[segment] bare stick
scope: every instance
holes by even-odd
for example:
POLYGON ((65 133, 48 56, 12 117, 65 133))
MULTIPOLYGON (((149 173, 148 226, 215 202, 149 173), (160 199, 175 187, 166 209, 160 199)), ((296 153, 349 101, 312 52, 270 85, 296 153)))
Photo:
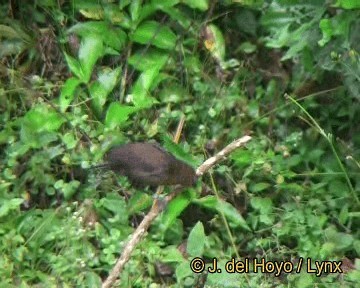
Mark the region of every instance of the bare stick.
MULTIPOLYGON (((125 265, 129 260, 132 252, 144 236, 146 232, 150 226, 153 220, 160 214, 170 201, 176 197, 182 190, 181 186, 174 189, 174 191, 161 200, 155 199, 153 204, 150 210, 147 214, 131 236, 129 241, 125 246, 120 257, 111 271, 107 279, 102 283, 102 288, 108 288, 112 286, 122 271, 125 265)), ((251 140, 251 136, 245 136, 241 138, 236 140, 228 145, 222 150, 214 156, 208 159, 197 168, 196 173, 197 176, 201 176, 217 163, 222 160, 237 148, 244 146, 247 142, 251 140)))
POLYGON ((208 159, 198 167, 196 171, 196 175, 200 177, 201 176, 217 163, 226 158, 226 156, 233 152, 236 149, 240 147, 245 145, 247 142, 251 140, 251 136, 245 136, 243 137, 238 139, 234 141, 228 145, 214 156, 208 159))

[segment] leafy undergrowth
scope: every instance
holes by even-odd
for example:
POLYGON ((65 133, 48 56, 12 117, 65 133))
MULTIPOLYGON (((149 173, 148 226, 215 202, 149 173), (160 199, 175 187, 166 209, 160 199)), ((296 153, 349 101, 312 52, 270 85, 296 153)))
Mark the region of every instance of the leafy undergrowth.
POLYGON ((0 271, 1 287, 64 286, 98 287, 107 276, 131 234, 147 212, 153 200, 151 188, 135 190, 124 178, 102 170, 88 168, 101 162, 104 154, 112 145, 133 141, 157 140, 170 152, 195 167, 235 139, 247 134, 253 137, 245 149, 240 149, 172 201, 161 216, 152 225, 146 237, 135 250, 121 275, 118 287, 278 287, 353 287, 360 282, 359 198, 360 96, 360 7, 357 1, 306 1, 302 4, 292 1, 216 1, 155 1, 75 1, 71 4, 60 1, 28 1, 20 6, 17 0, 1 5, 0 88, 1 129, 0 228, 0 271), (183 114, 186 120, 180 143, 174 146, 171 141, 183 114), (254 273, 254 261, 262 263, 267 270, 254 273), (215 262, 222 273, 209 273, 215 262))

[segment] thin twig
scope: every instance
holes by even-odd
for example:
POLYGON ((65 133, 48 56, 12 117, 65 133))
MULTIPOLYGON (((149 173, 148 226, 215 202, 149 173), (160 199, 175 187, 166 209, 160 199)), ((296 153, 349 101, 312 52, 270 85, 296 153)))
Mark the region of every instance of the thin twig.
POLYGON ((245 136, 243 137, 238 139, 234 141, 228 145, 214 156, 208 159, 198 167, 196 171, 196 175, 200 177, 212 167, 225 158, 236 149, 240 147, 245 145, 247 142, 251 140, 251 136, 245 136))

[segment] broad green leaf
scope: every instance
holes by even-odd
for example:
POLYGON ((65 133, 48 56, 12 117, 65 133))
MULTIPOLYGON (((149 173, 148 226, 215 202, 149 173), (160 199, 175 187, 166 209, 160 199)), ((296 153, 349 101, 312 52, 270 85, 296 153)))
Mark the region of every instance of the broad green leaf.
MULTIPOLYGON (((225 267, 227 262, 231 260, 229 259, 228 261, 222 260, 219 261, 219 258, 217 258, 218 262, 216 267, 222 269, 221 273, 208 273, 206 284, 209 287, 236 288, 234 287, 251 287, 247 281, 245 280, 244 273, 229 273, 227 272, 223 273, 223 271, 227 271, 222 267, 225 267)), ((212 268, 214 267, 206 265, 208 266, 206 267, 212 268)), ((258 287, 258 285, 254 285, 254 287, 258 287)), ((243 261, 245 260, 243 259, 239 259, 243 261)))
POLYGON ((150 89, 154 83, 155 80, 159 73, 159 69, 155 66, 154 68, 147 70, 140 75, 133 87, 132 92, 133 102, 136 107, 141 108, 147 108, 151 106, 157 100, 149 96, 150 90, 150 89))
POLYGON ((350 193, 347 185, 345 181, 341 181, 335 178, 335 179, 329 181, 328 186, 328 190, 329 194, 330 194, 337 197, 342 198, 342 197, 346 198, 349 194, 350 193))
MULTIPOLYGON (((107 193, 106 196, 101 199, 96 205, 97 208, 104 213, 108 214, 110 211, 113 216, 115 217, 112 219, 123 224, 128 224, 128 218, 129 216, 127 206, 124 198, 118 194, 113 192, 109 193, 107 193)), ((120 233, 118 239, 119 239, 121 233, 119 229, 114 231, 116 234, 120 233)))
POLYGON ((33 128, 23 123, 21 127, 20 136, 21 141, 26 144, 17 151, 17 152, 22 153, 31 147, 32 148, 42 148, 48 144, 57 140, 58 140, 58 134, 57 132, 49 131, 39 131, 35 132, 33 128))
POLYGON ((153 6, 154 4, 157 8, 161 9, 165 7, 172 7, 181 2, 179 1, 181 0, 164 0, 160 1, 156 0, 151 0, 153 6))
POLYGON ((81 79, 84 83, 88 83, 90 79, 95 64, 100 57, 103 56, 104 50, 102 41, 99 37, 91 36, 90 35, 83 39, 83 40, 80 46, 79 53, 79 59, 83 74, 81 79))
POLYGON ((151 69, 155 67, 159 70, 165 65, 168 59, 168 54, 154 48, 154 49, 145 52, 141 51, 134 53, 128 60, 131 65, 136 69, 138 70, 145 71, 151 69))
POLYGON ((112 70, 108 68, 100 72, 97 81, 93 82, 89 89, 91 95, 93 107, 98 115, 101 115, 103 107, 106 102, 108 96, 112 91, 117 83, 119 77, 121 73, 121 68, 119 68, 112 70))
POLYGON ((267 198, 253 197, 250 202, 252 207, 257 210, 259 210, 261 214, 267 214, 272 212, 273 210, 273 206, 272 202, 270 198, 267 198))
POLYGON ((277 187, 282 190, 280 191, 286 191, 284 192, 294 194, 298 195, 304 192, 305 188, 304 186, 296 183, 281 183, 283 184, 278 184, 277 187))
POLYGON ((247 54, 249 54, 255 52, 257 50, 257 46, 253 44, 250 42, 246 42, 242 43, 239 47, 239 50, 247 54))
POLYGON ((360 7, 360 1, 356 0, 337 0, 336 4, 333 6, 338 7, 340 7, 346 9, 359 9, 360 7))
POLYGON ((183 0, 182 2, 190 7, 194 9, 198 9, 202 11, 206 11, 209 7, 209 5, 208 0, 183 0))
POLYGON ((88 22, 82 22, 78 23, 70 28, 67 32, 69 33, 73 33, 80 36, 84 38, 89 35, 103 35, 109 28, 109 24, 103 21, 90 21, 88 22))
POLYGON ((65 58, 68 65, 71 71, 79 80, 79 81, 83 82, 83 80, 82 80, 84 77, 83 72, 81 68, 81 64, 75 59, 69 55, 65 53, 65 58))
POLYGON ((206 30, 205 35, 206 33, 205 42, 205 47, 209 50, 211 54, 215 59, 221 63, 225 61, 225 43, 223 35, 221 31, 218 27, 213 24, 206 26, 206 30))
POLYGON ((86 18, 90 19, 99 20, 103 19, 104 15, 104 11, 101 9, 94 9, 90 10, 80 9, 79 12, 86 18))
POLYGON ((319 45, 322 46, 323 46, 330 41, 333 34, 332 23, 331 25, 331 20, 327 19, 322 19, 319 24, 319 26, 321 30, 323 35, 322 39, 318 41, 319 45))
POLYGON ((168 229, 182 212, 190 203, 196 196, 195 191, 191 189, 188 189, 183 192, 169 203, 166 210, 161 216, 162 230, 164 231, 168 229))
MULTIPOLYGON (((78 142, 76 138, 75 138, 73 133, 67 132, 69 133, 65 133, 62 138, 63 141, 66 146, 67 149, 74 149, 76 147, 77 143, 78 142)), ((64 152, 62 151, 61 151, 62 153, 64 152)))
POLYGON ((127 36, 125 32, 121 28, 114 26, 110 25, 108 22, 104 21, 89 21, 91 22, 79 23, 75 25, 68 30, 68 33, 74 33, 84 38, 89 37, 87 36, 92 35, 97 38, 102 40, 105 46, 108 46, 118 51, 124 46, 127 40, 127 36))
POLYGON ((110 193, 106 195, 106 197, 101 199, 100 202, 101 206, 112 212, 116 214, 127 214, 127 210, 126 205, 124 198, 114 193, 110 193))
POLYGON ((194 272, 190 269, 189 262, 186 261, 186 262, 181 263, 177 265, 176 266, 176 270, 175 272, 177 281, 179 281, 187 277, 193 276, 194 272))
POLYGON ((129 116, 130 115, 139 110, 138 109, 138 108, 132 106, 120 105, 119 103, 113 102, 109 107, 107 111, 105 119, 105 123, 108 128, 114 128, 120 126, 126 122, 129 116))
POLYGON ((61 89, 61 92, 59 100, 60 110, 61 112, 65 112, 66 110, 73 100, 75 96, 75 93, 77 88, 81 83, 81 82, 78 78, 70 77, 72 78, 68 78, 61 89))
POLYGON ((167 246, 167 247, 163 249, 165 253, 161 261, 168 262, 178 263, 183 261, 184 259, 183 255, 181 253, 178 248, 179 247, 173 246, 167 246))
POLYGON ((234 161, 236 166, 240 168, 245 168, 252 164, 254 156, 252 152, 248 150, 238 149, 239 150, 235 150, 230 156, 234 161))
POLYGON ((272 186, 271 185, 270 183, 260 182, 261 183, 256 183, 249 186, 249 189, 250 191, 255 193, 260 192, 272 186))
POLYGON ((107 92, 111 92, 117 83, 119 77, 121 73, 121 68, 119 67, 113 70, 109 69, 108 69, 101 72, 98 77, 98 81, 107 92))
POLYGON ((53 108, 44 104, 36 106, 27 112, 24 117, 23 121, 23 125, 25 125, 32 130, 33 133, 45 131, 55 131, 59 129, 61 125, 65 122, 65 119, 60 116, 57 112, 53 110, 53 108))
POLYGON ((202 256, 204 249, 206 236, 204 230, 203 224, 201 222, 197 222, 197 223, 192 229, 190 232, 187 243, 187 252, 188 252, 190 256, 202 256))
MULTIPOLYGON (((259 8, 263 7, 264 0, 230 0, 231 4, 234 3, 236 4, 237 3, 241 5, 242 6, 249 6, 254 9, 256 8, 261 9, 259 8)), ((292 2, 293 4, 293 1, 291 0, 292 2)))
POLYGON ((15 133, 10 129, 6 128, 0 131, 0 144, 11 143, 14 141, 15 133))
POLYGON ((154 21, 147 21, 139 26, 135 31, 131 37, 131 40, 143 44, 150 44, 162 49, 166 49, 170 50, 174 49, 176 42, 176 35, 172 32, 170 28, 164 25, 154 21))
POLYGON ((109 4, 111 3, 107 3, 104 10, 104 18, 106 19, 105 23, 108 24, 107 22, 112 22, 110 23, 115 25, 109 28, 109 30, 115 30, 119 27, 114 26, 116 25, 120 25, 125 28, 130 28, 131 26, 131 20, 128 15, 119 9, 119 4, 115 3, 109 4))
POLYGON ((184 149, 178 144, 174 143, 172 139, 169 137, 165 136, 163 137, 164 145, 165 149, 172 154, 177 158, 187 163, 192 166, 196 166, 198 163, 194 159, 191 154, 188 153, 184 151, 184 149))
POLYGON ((198 199, 194 200, 194 203, 209 209, 215 210, 219 213, 222 213, 229 222, 230 226, 241 227, 249 231, 251 230, 245 220, 236 208, 231 205, 231 204, 224 201, 215 197, 216 196, 207 196, 200 199, 198 199))
POLYGON ((130 13, 132 21, 135 22, 139 19, 140 12, 142 8, 142 4, 143 4, 141 0, 132 0, 130 6, 130 13))
POLYGON ((68 200, 72 198, 72 196, 77 192, 79 185, 80 187, 80 182, 76 180, 74 180, 69 182, 65 182, 62 179, 57 181, 54 184, 54 188, 58 190, 64 195, 64 199, 68 200))
POLYGON ((13 198, 13 199, 6 200, 8 199, 2 200, 2 201, 0 209, 0 217, 3 217, 9 214, 11 210, 16 210, 20 209, 20 204, 24 202, 24 199, 20 198, 13 198))
POLYGON ((100 287, 102 283, 102 280, 100 276, 96 273, 92 271, 88 271, 84 273, 85 279, 84 285, 88 287, 100 287))
POLYGON ((127 207, 129 215, 132 215, 143 211, 151 206, 153 198, 148 194, 141 192, 134 192, 136 193, 132 195, 128 202, 127 207))
POLYGON ((347 204, 342 207, 338 217, 339 221, 342 225, 345 225, 346 221, 347 222, 349 218, 349 208, 347 204))
POLYGON ((174 20, 180 24, 183 28, 188 29, 192 23, 191 20, 184 11, 181 10, 176 8, 177 7, 167 7, 163 5, 160 9, 165 13, 166 13, 174 20))

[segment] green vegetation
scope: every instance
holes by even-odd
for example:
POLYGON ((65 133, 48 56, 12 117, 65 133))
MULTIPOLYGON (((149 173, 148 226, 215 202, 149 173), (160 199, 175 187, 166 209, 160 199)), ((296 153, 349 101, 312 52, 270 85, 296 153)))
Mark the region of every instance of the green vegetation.
POLYGON ((253 137, 246 148, 237 150, 198 181, 196 187, 186 190, 169 204, 165 211, 152 225, 146 237, 135 250, 121 275, 119 287, 194 287, 202 281, 209 287, 345 287, 355 287, 360 280, 360 5, 358 0, 325 0, 303 1, 277 0, 211 1, 207 0, 89 1, 26 1, 10 0, 0 6, 0 112, 0 287, 87 287, 98 287, 107 276, 129 237, 149 209, 153 200, 151 188, 135 190, 126 179, 105 171, 87 168, 102 162, 103 155, 113 145, 126 142, 156 140, 172 153, 195 167, 234 140, 248 134, 253 137), (225 273, 224 268, 226 261, 252 259, 293 263, 295 271, 301 258, 316 261, 342 261, 342 273, 306 273, 306 262, 299 273, 283 273, 277 278, 274 273, 225 273), (210 264, 215 256, 223 273, 195 274, 189 269, 193 257, 200 257, 210 264), (171 140, 183 114, 186 120, 179 144, 175 145, 171 140))

